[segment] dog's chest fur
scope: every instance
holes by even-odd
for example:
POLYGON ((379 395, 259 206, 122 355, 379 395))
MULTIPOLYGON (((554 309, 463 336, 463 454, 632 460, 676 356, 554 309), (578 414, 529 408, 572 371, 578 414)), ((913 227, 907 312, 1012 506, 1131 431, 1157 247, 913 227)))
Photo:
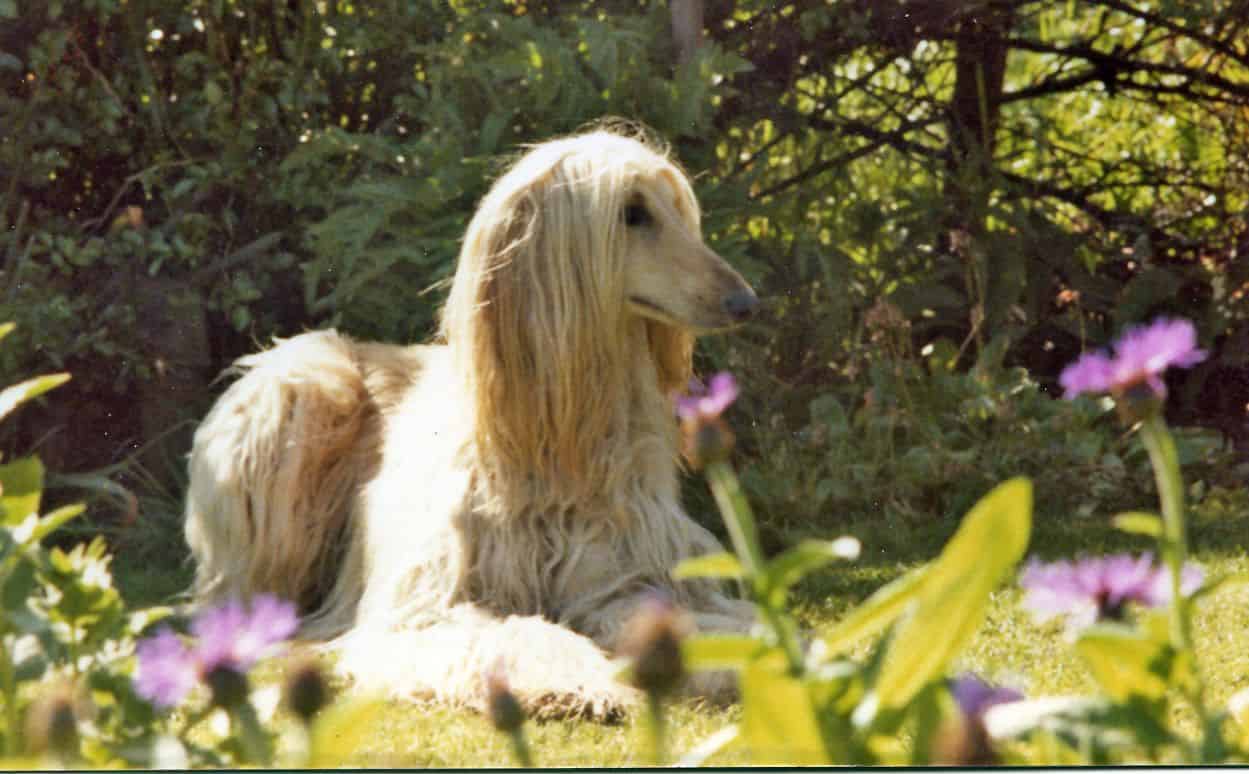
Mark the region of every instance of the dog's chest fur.
MULTIPOLYGON (((401 597, 440 598, 445 604, 472 603, 502 615, 538 615, 580 629, 576 622, 591 618, 613 599, 651 587, 671 588, 669 571, 705 533, 680 510, 671 439, 661 427, 637 425, 618 444, 622 453, 635 457, 636 464, 619 466, 626 474, 605 486, 601 497, 569 507, 547 502, 510 502, 502 512, 479 477, 466 409, 452 377, 450 353, 442 346, 407 351, 420 362, 418 377, 404 385, 402 398, 389 393, 377 397, 385 415, 384 444, 377 473, 364 488, 358 507, 370 511, 364 543, 371 545, 365 573, 404 566, 402 578, 368 578, 365 605, 375 611, 391 608, 401 597)), ((380 368, 374 384, 393 386, 380 368)), ((642 394, 639 399, 662 400, 664 396, 642 394)), ((638 410, 638 416, 653 416, 655 412, 638 410)))

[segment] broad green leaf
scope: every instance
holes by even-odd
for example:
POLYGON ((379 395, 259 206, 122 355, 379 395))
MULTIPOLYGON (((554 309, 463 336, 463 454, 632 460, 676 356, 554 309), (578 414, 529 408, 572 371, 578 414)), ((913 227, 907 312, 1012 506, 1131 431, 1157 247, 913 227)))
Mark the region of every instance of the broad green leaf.
POLYGON ((1167 692, 1171 678, 1182 676, 1183 658, 1166 640, 1164 631, 1161 637, 1151 636, 1123 626, 1106 624, 1090 627, 1082 632, 1075 645, 1076 651, 1083 657, 1095 679, 1109 697, 1122 702, 1133 694, 1154 700, 1163 697, 1167 692))
POLYGON ((918 597, 931 565, 924 565, 910 571, 881 588, 850 613, 821 638, 829 656, 842 652, 863 638, 871 636, 885 629, 918 597))
POLYGON ((378 717, 385 705, 382 701, 374 699, 357 699, 338 702, 327 708, 315 719, 310 740, 309 757, 304 768, 316 769, 341 767, 368 737, 376 733, 378 717))
POLYGON ((758 639, 745 635, 719 634, 689 636, 682 643, 682 656, 687 667, 692 670, 729 669, 741 669, 768 647, 758 639))
POLYGON ((3 510, 3 522, 5 526, 15 527, 20 524, 31 514, 38 512, 44 479, 44 467, 37 457, 26 457, 0 466, 0 506, 3 510))
POLYGON ((1124 532, 1156 538, 1161 536, 1163 532, 1162 518, 1153 513, 1137 511, 1118 513, 1113 517, 1112 522, 1115 527, 1124 532))
POLYGON ((1028 544, 1031 526, 1032 484, 1027 478, 1014 478, 998 486, 972 508, 953 537, 926 574, 913 615, 901 623, 886 655, 875 688, 881 709, 903 707, 928 681, 938 678, 979 627, 991 594, 1022 557, 1028 544))
POLYGON ((833 541, 805 540, 773 559, 765 568, 763 583, 772 604, 777 607, 783 605, 786 592, 807 574, 837 559, 847 560, 857 558, 861 548, 858 540, 851 537, 843 537, 833 541))
POLYGON ((743 573, 742 567, 736 556, 728 552, 721 552, 692 558, 681 561, 673 570, 673 577, 678 580, 697 578, 741 578, 743 573))
POLYGON ((785 667, 767 658, 753 662, 743 670, 740 681, 742 702, 741 739, 754 765, 828 765, 834 762, 828 758, 820 730, 820 722, 807 687, 802 680, 789 675, 785 667))
MULTIPOLYGON (((12 322, 7 322, 0 325, 0 340, 6 337, 16 329, 16 323, 12 322)), ((0 0, 0 4, 1 6, 5 0, 0 0)))
POLYGON ((0 391, 0 420, 12 411, 19 405, 63 384, 71 378, 69 373, 59 373, 35 377, 8 387, 0 391))

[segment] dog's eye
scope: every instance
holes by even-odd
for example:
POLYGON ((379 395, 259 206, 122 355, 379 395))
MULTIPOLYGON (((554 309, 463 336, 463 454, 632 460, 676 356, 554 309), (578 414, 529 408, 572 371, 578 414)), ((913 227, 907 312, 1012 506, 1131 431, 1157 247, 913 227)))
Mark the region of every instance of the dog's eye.
POLYGON ((631 204, 626 206, 624 213, 624 221, 626 225, 631 227, 647 225, 652 222, 652 216, 644 205, 640 204, 631 204))

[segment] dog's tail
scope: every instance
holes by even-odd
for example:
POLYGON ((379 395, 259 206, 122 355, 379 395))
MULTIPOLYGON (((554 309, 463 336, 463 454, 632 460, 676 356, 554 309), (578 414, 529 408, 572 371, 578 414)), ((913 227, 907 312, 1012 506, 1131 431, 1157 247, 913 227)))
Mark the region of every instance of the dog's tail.
POLYGON ((377 417, 350 340, 333 331, 319 331, 284 340, 266 351, 239 359, 232 370, 241 374, 216 403, 196 432, 190 457, 185 532, 197 569, 192 593, 198 602, 269 592, 297 602, 304 613, 315 608, 330 589, 341 553, 349 537, 345 534, 352 495, 370 461, 363 458, 372 445, 364 437, 377 417))

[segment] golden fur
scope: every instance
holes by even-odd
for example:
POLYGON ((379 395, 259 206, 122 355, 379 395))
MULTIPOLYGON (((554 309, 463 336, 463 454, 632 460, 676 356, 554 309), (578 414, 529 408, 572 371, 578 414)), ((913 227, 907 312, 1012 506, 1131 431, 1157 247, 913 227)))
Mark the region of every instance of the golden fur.
MULTIPOLYGON (((610 653, 631 610, 652 589, 662 589, 692 611, 699 628, 741 630, 751 623, 751 609, 706 581, 676 583, 669 571, 681 558, 721 550, 713 536, 686 516, 678 501, 678 452, 670 395, 689 380, 694 335, 730 328, 755 306, 753 291, 701 238, 698 206, 686 176, 653 145, 616 132, 596 131, 536 145, 493 185, 468 227, 436 345, 404 347, 357 342, 330 330, 303 334, 237 362, 237 378, 200 425, 191 455, 186 534, 198 567, 194 591, 200 601, 269 591, 298 601, 305 613, 305 635, 329 640, 342 668, 365 687, 481 708, 486 700, 485 675, 498 664, 527 709, 540 716, 614 717, 636 697, 615 679, 610 653)), ((725 690, 725 678, 712 676, 695 687, 706 694, 725 690)))

